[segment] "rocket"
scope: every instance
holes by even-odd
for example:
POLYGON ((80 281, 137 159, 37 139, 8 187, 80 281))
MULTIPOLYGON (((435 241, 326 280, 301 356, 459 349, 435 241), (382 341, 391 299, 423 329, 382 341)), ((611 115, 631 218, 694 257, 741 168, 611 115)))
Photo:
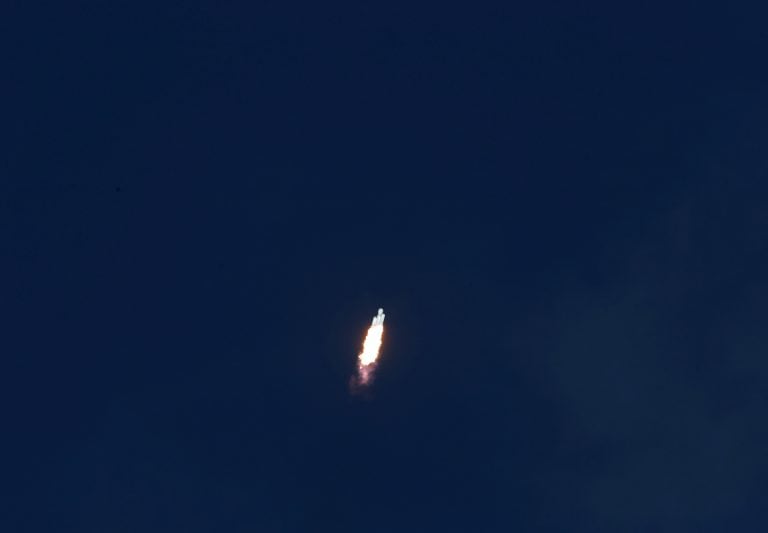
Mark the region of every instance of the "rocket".
POLYGON ((373 317, 371 324, 366 334, 363 344, 363 348, 361 352, 358 356, 358 375, 354 384, 362 386, 367 385, 373 377, 380 348, 382 344, 383 329, 383 324, 385 316, 382 308, 379 308, 377 315, 373 317))
POLYGON ((385 315, 382 308, 378 308, 378 313, 372 320, 372 326, 380 325, 384 325, 383 324, 385 318, 385 315))

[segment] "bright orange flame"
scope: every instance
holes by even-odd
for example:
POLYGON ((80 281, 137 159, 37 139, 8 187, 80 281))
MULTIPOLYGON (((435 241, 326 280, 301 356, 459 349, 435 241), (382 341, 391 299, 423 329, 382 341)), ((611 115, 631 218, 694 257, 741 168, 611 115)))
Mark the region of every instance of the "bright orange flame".
POLYGON ((383 335, 383 323, 370 326, 363 344, 363 350, 358 357, 358 365, 360 376, 360 380, 363 384, 367 383, 370 377, 370 373, 378 357, 383 335))

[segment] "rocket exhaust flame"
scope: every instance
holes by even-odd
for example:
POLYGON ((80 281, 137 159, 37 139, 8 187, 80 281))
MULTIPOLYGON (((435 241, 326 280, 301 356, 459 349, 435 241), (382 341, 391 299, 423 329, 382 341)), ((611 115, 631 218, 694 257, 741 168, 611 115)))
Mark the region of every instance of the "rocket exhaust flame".
POLYGON ((379 309, 377 315, 373 318, 372 323, 366 335, 363 345, 363 350, 358 356, 358 374, 356 384, 362 386, 366 385, 371 381, 379 354, 380 348, 382 343, 384 315, 383 309, 379 309))

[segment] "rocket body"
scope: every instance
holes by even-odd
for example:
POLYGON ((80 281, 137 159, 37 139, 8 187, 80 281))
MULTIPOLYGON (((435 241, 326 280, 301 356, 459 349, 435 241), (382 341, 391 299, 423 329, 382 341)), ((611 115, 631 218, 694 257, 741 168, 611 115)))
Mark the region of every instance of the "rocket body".
POLYGON ((372 320, 372 326, 380 325, 384 325, 383 324, 385 318, 385 315, 382 308, 378 308, 378 313, 372 320))

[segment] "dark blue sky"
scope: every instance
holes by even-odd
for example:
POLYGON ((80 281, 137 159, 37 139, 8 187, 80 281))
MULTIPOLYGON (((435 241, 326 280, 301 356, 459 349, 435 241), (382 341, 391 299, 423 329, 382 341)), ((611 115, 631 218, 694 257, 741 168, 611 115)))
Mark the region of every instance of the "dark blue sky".
POLYGON ((4 394, 9 496, 4 498, 8 532, 585 532, 758 532, 766 529, 768 332, 768 89, 766 13, 727 7, 551 3, 452 7, 438 3, 406 6, 195 1, 191 2, 65 2, 43 8, 12 1, 0 18, 6 139, 0 165, 2 356, 10 364, 4 394), (388 312, 381 366, 368 398, 351 396, 348 387, 365 329, 379 306, 388 312))

